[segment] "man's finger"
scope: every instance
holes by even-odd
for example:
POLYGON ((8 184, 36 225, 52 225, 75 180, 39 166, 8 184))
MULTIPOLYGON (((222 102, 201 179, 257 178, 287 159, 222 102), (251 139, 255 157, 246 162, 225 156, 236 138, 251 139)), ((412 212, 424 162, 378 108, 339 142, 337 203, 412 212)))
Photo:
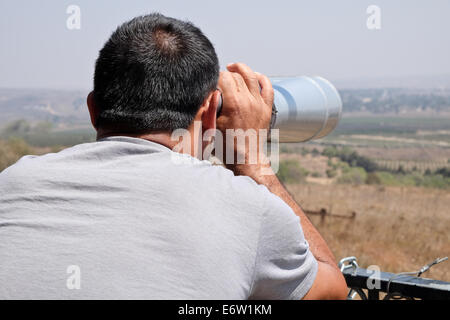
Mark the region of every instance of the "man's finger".
POLYGON ((234 72, 240 74, 245 82, 246 85, 248 89, 253 96, 257 96, 260 94, 260 90, 258 82, 258 80, 255 73, 251 70, 251 68, 246 65, 242 63, 234 63, 236 64, 231 64, 227 66, 227 68, 230 72, 234 72))
POLYGON ((225 95, 232 93, 236 91, 236 83, 231 73, 227 71, 222 71, 224 72, 220 72, 219 80, 218 82, 218 86, 222 93, 225 95))
POLYGON ((267 105, 272 106, 274 101, 274 92, 273 87, 268 77, 258 72, 255 72, 261 88, 261 95, 264 101, 267 105))
POLYGON ((238 91, 243 92, 247 92, 248 94, 248 88, 242 76, 238 73, 236 73, 232 72, 231 75, 232 75, 237 87, 238 91))

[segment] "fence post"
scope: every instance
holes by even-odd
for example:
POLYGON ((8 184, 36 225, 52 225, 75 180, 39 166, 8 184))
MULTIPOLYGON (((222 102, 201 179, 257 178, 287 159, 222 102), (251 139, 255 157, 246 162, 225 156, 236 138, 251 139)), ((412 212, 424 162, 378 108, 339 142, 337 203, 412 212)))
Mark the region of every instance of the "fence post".
POLYGON ((325 223, 325 218, 327 213, 326 209, 322 208, 320 211, 320 221, 321 225, 324 225, 325 223))

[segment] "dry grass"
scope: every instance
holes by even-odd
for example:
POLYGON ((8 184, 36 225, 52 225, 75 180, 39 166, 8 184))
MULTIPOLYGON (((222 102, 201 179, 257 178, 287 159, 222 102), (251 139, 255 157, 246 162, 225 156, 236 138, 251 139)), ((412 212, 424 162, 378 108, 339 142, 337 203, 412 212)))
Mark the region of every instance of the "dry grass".
POLYGON ((42 148, 29 146, 26 142, 21 139, 13 139, 5 140, 0 138, 0 172, 9 166, 13 164, 19 160, 22 156, 31 154, 34 155, 41 155, 50 152, 55 152, 64 148, 62 147, 48 147, 42 148))
MULTIPOLYGON (((378 265, 382 271, 393 272, 414 271, 438 257, 450 256, 450 192, 443 190, 416 188, 385 187, 362 185, 358 186, 344 185, 287 185, 289 190, 305 210, 318 210, 325 208, 335 214, 350 214, 353 210, 358 214, 354 220, 329 217, 322 223, 317 215, 309 217, 329 244, 338 260, 347 256, 357 256, 360 267, 367 267, 371 265, 378 265)), ((423 277, 450 281, 450 262, 447 261, 430 269, 423 277)))

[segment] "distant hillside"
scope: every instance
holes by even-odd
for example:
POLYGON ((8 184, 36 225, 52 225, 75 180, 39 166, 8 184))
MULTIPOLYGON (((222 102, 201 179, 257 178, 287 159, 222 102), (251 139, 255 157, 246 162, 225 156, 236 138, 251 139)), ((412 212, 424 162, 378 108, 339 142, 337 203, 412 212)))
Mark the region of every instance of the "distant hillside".
POLYGON ((341 79, 330 79, 338 89, 368 89, 393 88, 416 89, 450 90, 450 74, 442 74, 440 75, 431 75, 401 76, 379 77, 365 77, 341 79))
POLYGON ((45 121, 57 124, 67 124, 76 125, 89 123, 89 117, 85 100, 88 92, 78 91, 47 90, 45 89, 10 89, 0 88, 0 126, 4 126, 5 124, 18 119, 24 119, 33 122, 40 122, 45 121))
POLYGON ((339 90, 343 103, 344 112, 359 112, 363 111, 378 114, 390 113, 399 114, 407 112, 425 113, 446 113, 450 112, 450 89, 445 90, 441 89, 416 89, 394 88, 372 88, 370 89, 343 89, 339 90))
MULTIPOLYGON (((0 129, 19 119, 25 120, 32 124, 43 122, 53 123, 53 129, 68 129, 90 126, 89 116, 86 104, 86 97, 88 92, 38 89, 10 89, 0 88, 0 129)), ((344 114, 349 115, 360 112, 375 114, 392 114, 414 113, 421 116, 428 115, 450 114, 450 89, 377 88, 369 88, 367 89, 340 89, 339 91, 342 97, 344 114)))

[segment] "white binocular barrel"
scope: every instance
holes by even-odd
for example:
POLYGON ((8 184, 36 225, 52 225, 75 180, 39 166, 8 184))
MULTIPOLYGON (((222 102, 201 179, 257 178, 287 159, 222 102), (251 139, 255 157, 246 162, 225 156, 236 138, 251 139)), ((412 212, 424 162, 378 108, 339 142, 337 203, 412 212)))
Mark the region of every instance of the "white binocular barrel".
MULTIPOLYGON (((338 92, 334 86, 324 78, 318 77, 310 77, 302 76, 293 78, 272 78, 270 79, 274 89, 274 112, 272 116, 271 128, 279 129, 279 142, 303 142, 324 137, 333 131, 336 127, 340 119, 342 111, 342 101, 338 92)), ((217 110, 219 116, 222 106, 222 99, 217 110)))
POLYGON ((324 78, 318 77, 309 77, 304 76, 292 78, 270 78, 274 89, 274 102, 277 112, 273 127, 279 130, 279 142, 304 142, 309 140, 322 138, 332 132, 337 125, 340 119, 342 111, 342 101, 338 92, 334 86, 324 78))

